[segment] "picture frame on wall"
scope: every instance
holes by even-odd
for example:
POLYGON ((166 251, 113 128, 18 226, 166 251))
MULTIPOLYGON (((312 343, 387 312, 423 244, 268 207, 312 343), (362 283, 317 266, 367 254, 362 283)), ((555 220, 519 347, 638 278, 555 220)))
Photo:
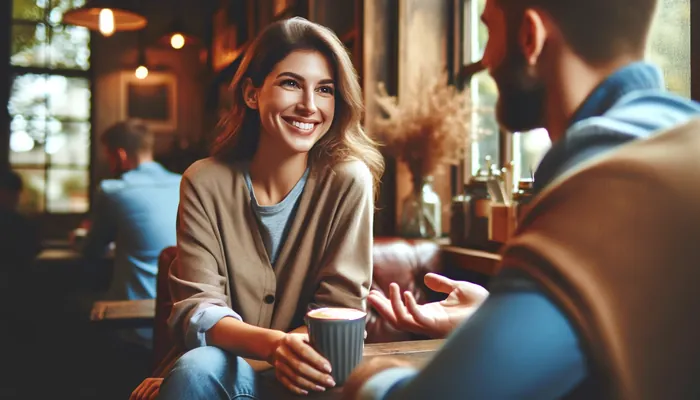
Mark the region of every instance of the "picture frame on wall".
POLYGON ((137 79, 133 71, 123 71, 120 76, 120 120, 135 118, 144 122, 153 133, 173 133, 177 128, 177 80, 175 74, 164 72, 150 72, 145 79, 137 79))
POLYGON ((225 68, 241 55, 252 36, 254 31, 254 25, 250 21, 253 19, 255 6, 250 0, 226 0, 221 2, 221 5, 214 13, 212 24, 211 63, 212 69, 217 72, 225 68))

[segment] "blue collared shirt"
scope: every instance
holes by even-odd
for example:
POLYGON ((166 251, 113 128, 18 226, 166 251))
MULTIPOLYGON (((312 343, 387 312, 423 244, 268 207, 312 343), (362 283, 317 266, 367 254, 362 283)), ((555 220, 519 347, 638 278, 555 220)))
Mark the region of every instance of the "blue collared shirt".
MULTIPOLYGON (((491 295, 474 315, 451 335, 444 347, 421 372, 410 369, 390 369, 374 376, 362 387, 360 399, 370 399, 495 399, 523 398, 554 399, 566 395, 584 380, 588 374, 587 361, 573 326, 540 285, 532 279, 504 268, 491 284, 491 295)), ((663 78, 658 68, 645 62, 636 62, 618 70, 594 90, 575 114, 564 138, 554 144, 542 160, 535 174, 535 188, 538 192, 564 173, 629 141, 650 136, 656 132, 682 123, 700 114, 700 106, 696 103, 665 92, 663 78)))
POLYGON ((180 175, 168 171, 157 162, 147 162, 140 165, 135 169, 123 174, 120 179, 102 180, 93 202, 92 224, 82 250, 85 258, 94 258, 103 256, 109 243, 115 242, 115 256, 113 277, 108 293, 108 299, 121 300, 151 299, 156 297, 156 287, 157 263, 160 252, 165 248, 176 244, 176 221, 179 196, 180 175))

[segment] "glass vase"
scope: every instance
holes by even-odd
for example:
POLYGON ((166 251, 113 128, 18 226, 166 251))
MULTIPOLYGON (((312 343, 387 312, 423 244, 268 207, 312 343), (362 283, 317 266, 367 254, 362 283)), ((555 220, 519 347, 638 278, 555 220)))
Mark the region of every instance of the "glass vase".
POLYGON ((414 190, 404 199, 403 204, 400 225, 400 232, 403 237, 412 238, 436 238, 440 237, 442 233, 441 220, 441 203, 438 195, 433 188, 433 180, 432 176, 427 176, 417 180, 414 184, 414 190))

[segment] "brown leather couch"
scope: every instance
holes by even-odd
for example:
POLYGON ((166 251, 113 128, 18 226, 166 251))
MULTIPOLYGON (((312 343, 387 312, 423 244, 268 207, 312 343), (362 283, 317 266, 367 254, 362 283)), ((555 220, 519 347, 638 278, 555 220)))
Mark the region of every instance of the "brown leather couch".
MULTIPOLYGON (((411 291, 420 304, 445 298, 427 288, 423 282, 424 275, 429 272, 442 272, 440 246, 433 241, 425 240, 408 240, 400 238, 375 238, 374 249, 374 268, 372 288, 388 294, 389 286, 392 282, 398 283, 402 291, 411 291)), ((156 313, 154 324, 154 359, 156 367, 172 348, 173 344, 168 331, 167 320, 172 306, 167 279, 169 268, 176 254, 176 247, 164 249, 160 256, 157 286, 156 313)), ((397 331, 370 307, 367 321, 368 343, 373 343, 399 341, 419 339, 417 336, 397 331)))

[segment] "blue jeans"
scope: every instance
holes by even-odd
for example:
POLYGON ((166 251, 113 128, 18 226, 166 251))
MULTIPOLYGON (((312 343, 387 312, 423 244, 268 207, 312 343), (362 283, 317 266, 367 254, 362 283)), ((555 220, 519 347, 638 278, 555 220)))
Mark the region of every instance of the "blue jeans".
POLYGON ((163 382, 158 399, 170 400, 175 399, 257 399, 256 374, 250 365, 240 357, 235 356, 211 345, 190 350, 179 359, 163 382))

